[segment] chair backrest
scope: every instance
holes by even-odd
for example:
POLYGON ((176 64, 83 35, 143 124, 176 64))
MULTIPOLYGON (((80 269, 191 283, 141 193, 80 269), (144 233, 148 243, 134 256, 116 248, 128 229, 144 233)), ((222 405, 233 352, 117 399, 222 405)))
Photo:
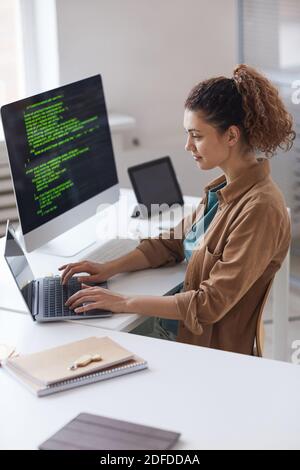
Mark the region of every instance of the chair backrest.
MULTIPOLYGON (((256 344, 253 351, 254 355, 261 357, 263 356, 264 337, 263 314, 264 307, 269 295, 270 290, 274 280, 273 301, 272 315, 273 325, 273 359, 286 360, 288 318, 289 279, 289 265, 290 247, 280 268, 270 283, 268 287, 258 316, 256 329, 255 342, 256 344)), ((287 206, 287 211, 290 218, 291 218, 291 210, 287 206)))
MULTIPOLYGON (((255 342, 256 343, 253 350, 253 354, 260 357, 263 357, 264 337, 263 312, 271 288, 274 280, 272 315, 273 327, 272 337, 273 347, 273 351, 272 355, 273 359, 282 360, 286 361, 287 342, 288 320, 289 280, 289 274, 290 270, 289 266, 290 248, 289 248, 286 256, 280 268, 270 283, 268 287, 258 316, 256 329, 255 342)), ((291 219, 291 212, 290 208, 287 209, 288 214, 291 219)))
POLYGON ((253 351, 254 356, 262 357, 263 355, 264 341, 265 334, 264 330, 263 317, 264 308, 270 292, 273 283, 274 277, 270 282, 267 288, 263 301, 262 305, 261 305, 257 320, 256 328, 255 341, 255 345, 253 351))

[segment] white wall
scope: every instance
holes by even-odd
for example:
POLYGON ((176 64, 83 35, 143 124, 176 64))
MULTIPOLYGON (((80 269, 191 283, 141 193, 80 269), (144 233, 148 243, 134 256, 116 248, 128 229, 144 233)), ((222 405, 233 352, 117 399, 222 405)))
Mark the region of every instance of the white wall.
POLYGON ((124 155, 116 155, 121 183, 127 184, 126 165, 168 154, 172 157, 184 192, 192 194, 200 194, 204 184, 216 175, 218 171, 206 173, 196 171, 194 162, 184 150, 185 137, 182 124, 184 100, 192 86, 202 79, 212 76, 223 74, 231 76, 233 67, 237 60, 237 11, 236 0, 57 0, 58 38, 60 77, 60 83, 67 83, 100 72, 103 77, 106 99, 109 110, 131 115, 137 119, 137 128, 133 136, 139 139, 141 147, 135 151, 129 151, 124 155))

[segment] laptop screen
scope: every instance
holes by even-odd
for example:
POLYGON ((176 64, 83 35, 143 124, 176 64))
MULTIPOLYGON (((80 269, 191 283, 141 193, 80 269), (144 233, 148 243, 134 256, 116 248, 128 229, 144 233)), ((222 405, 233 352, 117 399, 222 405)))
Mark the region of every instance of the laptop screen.
POLYGON ((6 233, 6 241, 5 245, 4 256, 12 274, 18 287, 19 288, 28 307, 30 310, 31 306, 28 302, 28 298, 26 295, 26 287, 30 282, 34 280, 34 276, 32 272, 26 257, 14 234, 14 230, 12 226, 8 222, 6 233))

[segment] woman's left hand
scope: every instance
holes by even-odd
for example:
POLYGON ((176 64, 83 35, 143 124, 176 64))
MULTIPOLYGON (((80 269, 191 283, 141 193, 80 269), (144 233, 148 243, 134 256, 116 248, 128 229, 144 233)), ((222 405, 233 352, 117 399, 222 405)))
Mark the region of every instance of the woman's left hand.
POLYGON ((67 300, 66 304, 70 309, 75 311, 76 313, 87 312, 90 310, 98 309, 111 311, 114 313, 125 313, 125 308, 128 297, 111 291, 107 289, 96 286, 92 287, 82 284, 83 290, 78 291, 74 294, 67 300), (89 302, 85 305, 81 305, 86 303, 84 302, 89 302))

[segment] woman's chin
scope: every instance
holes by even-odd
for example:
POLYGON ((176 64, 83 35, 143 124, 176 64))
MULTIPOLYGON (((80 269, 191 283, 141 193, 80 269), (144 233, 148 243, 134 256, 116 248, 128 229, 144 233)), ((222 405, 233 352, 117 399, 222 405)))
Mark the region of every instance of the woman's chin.
POLYGON ((204 170, 209 170, 214 168, 217 166, 211 165, 206 161, 202 158, 197 160, 196 159, 196 164, 199 169, 204 170))
POLYGON ((197 159, 196 162, 197 167, 203 169, 205 169, 205 163, 203 159, 201 158, 202 159, 197 159))

